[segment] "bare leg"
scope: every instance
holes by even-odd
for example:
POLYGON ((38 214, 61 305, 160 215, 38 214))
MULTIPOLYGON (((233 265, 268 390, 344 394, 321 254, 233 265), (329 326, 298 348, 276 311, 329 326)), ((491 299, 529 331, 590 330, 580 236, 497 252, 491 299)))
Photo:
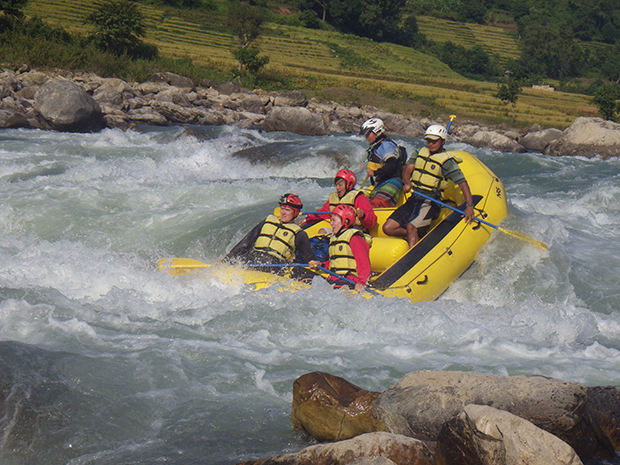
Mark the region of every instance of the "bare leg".
POLYGON ((383 226, 383 231, 386 235, 391 236, 407 236, 407 230, 401 226, 398 222, 392 219, 388 219, 383 226))
POLYGON ((411 248, 418 242, 419 238, 418 232, 418 228, 409 223, 406 230, 407 234, 407 240, 410 248, 411 248))

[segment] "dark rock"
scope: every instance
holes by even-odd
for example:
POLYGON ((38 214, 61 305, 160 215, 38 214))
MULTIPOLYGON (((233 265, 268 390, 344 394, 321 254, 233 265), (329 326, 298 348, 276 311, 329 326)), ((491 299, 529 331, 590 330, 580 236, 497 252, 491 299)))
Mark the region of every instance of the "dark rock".
POLYGON ((105 121, 98 103, 80 87, 75 83, 65 80, 50 80, 40 87, 35 96, 35 108, 43 120, 52 128, 59 131, 72 132, 96 132, 105 127, 105 121))
POLYGON ((337 441, 354 437, 360 434, 375 431, 370 421, 370 404, 380 393, 364 390, 339 377, 321 372, 312 372, 296 379, 293 385, 292 422, 294 428, 303 429, 319 440, 337 441))
POLYGON ((620 386, 612 386, 608 387, 588 387, 588 397, 587 410, 592 424, 598 426, 598 431, 603 441, 607 441, 609 447, 616 451, 620 450, 620 386))

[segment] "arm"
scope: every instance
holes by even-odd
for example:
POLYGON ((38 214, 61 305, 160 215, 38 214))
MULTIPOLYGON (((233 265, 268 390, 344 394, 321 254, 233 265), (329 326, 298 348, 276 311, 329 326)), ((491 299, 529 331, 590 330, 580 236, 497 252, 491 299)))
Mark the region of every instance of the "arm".
MULTIPOLYGON (((301 226, 307 223, 313 224, 322 220, 329 219, 329 214, 324 215, 307 215, 306 218, 302 219, 299 224, 301 226)), ((328 200, 320 209, 315 211, 321 212, 326 211, 324 212, 330 213, 330 205, 328 200)))
POLYGON ((402 175, 403 187, 404 192, 409 192, 412 188, 411 180, 411 176, 415 168, 416 167, 412 164, 408 164, 404 167, 402 175))
POLYGON ((358 234, 357 234, 351 238, 350 244, 353 255, 356 261, 358 276, 346 276, 357 284, 355 287, 358 292, 362 290, 366 285, 371 273, 371 267, 369 257, 369 246, 365 239, 358 234))
POLYGON ((469 187, 467 181, 463 181, 458 185, 463 193, 465 200, 468 205, 465 210, 465 217, 467 223, 471 223, 474 218, 473 198, 469 187))
POLYGON ((254 245, 265 222, 266 221, 262 221, 254 227, 241 241, 232 248, 230 252, 226 255, 222 261, 229 262, 237 260, 245 260, 248 254, 252 249, 254 245))
POLYGON ((357 215, 363 227, 367 228, 369 230, 375 225, 377 218, 374 212, 373 208, 368 199, 364 194, 361 194, 356 197, 354 204, 354 206, 357 215))
POLYGON ((302 263, 309 263, 310 261, 315 259, 314 253, 312 250, 307 233, 304 231, 300 231, 296 236, 295 241, 295 245, 296 251, 298 251, 302 261, 302 263))

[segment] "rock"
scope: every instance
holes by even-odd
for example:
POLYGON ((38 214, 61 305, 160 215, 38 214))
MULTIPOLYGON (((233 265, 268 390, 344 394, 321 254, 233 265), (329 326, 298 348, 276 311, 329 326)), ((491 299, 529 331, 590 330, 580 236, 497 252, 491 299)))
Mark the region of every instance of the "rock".
POLYGON ((150 80, 153 82, 163 82, 175 87, 183 89, 187 92, 191 91, 194 87, 194 82, 190 78, 182 76, 169 72, 164 72, 160 73, 154 73, 150 80))
POLYGON ((601 442, 586 417, 586 404, 588 396, 586 387, 577 383, 569 383, 541 376, 520 376, 508 377, 459 372, 433 371, 421 370, 404 376, 399 382, 379 395, 371 406, 371 416, 376 429, 414 437, 423 440, 437 440, 442 425, 468 404, 480 404, 507 411, 531 422, 538 427, 557 436, 573 447, 580 456, 609 455, 608 445, 601 442))
POLYGON ((594 117, 578 117, 564 132, 562 137, 552 143, 545 149, 544 154, 559 156, 570 155, 577 155, 589 158, 599 156, 604 159, 607 159, 614 156, 620 156, 620 124, 594 117))
POLYGON ((563 135, 563 131, 553 128, 528 133, 520 138, 518 140, 520 144, 530 151, 543 152, 551 142, 558 140, 563 135))
POLYGON ((306 107, 274 107, 268 114, 264 124, 265 130, 269 132, 280 131, 286 131, 295 133, 301 135, 328 135, 329 131, 325 122, 321 116, 311 113, 306 107))
POLYGON ((30 128, 31 126, 26 116, 21 113, 17 113, 1 109, 0 110, 0 128, 6 129, 13 128, 30 128))
POLYGON ((616 451, 620 450, 620 386, 612 386, 608 387, 588 387, 588 405, 587 403, 588 414, 592 424, 597 426, 601 437, 605 438, 611 448, 616 451))
POLYGON ((98 131, 105 127, 105 121, 98 103, 80 87, 75 83, 61 79, 48 81, 40 87, 35 96, 34 106, 41 117, 50 127, 58 131, 75 132, 93 132, 98 131))
POLYGON ((299 91, 289 91, 280 93, 276 96, 274 102, 274 106, 293 107, 305 107, 308 103, 307 97, 303 92, 299 91))
POLYGON ((361 434, 375 431, 370 421, 370 404, 380 393, 364 390, 339 377, 321 372, 313 372, 301 376, 293 382, 293 398, 291 419, 295 429, 303 429, 319 440, 337 441, 354 437, 361 434))
POLYGON ((216 90, 221 94, 229 95, 235 93, 249 93, 249 89, 246 89, 236 82, 231 81, 229 82, 221 82, 212 87, 216 90))
POLYGON ((459 464, 463 465, 486 464, 537 465, 582 465, 582 462, 570 446, 555 436, 540 429, 530 422, 508 412, 481 405, 467 405, 462 412, 445 423, 442 428, 436 446, 436 465, 446 465, 459 464))
POLYGON ((163 116, 159 113, 153 110, 149 107, 139 108, 140 109, 130 110, 128 113, 129 118, 133 121, 137 123, 147 124, 160 126, 164 126, 168 125, 168 120, 163 116))
POLYGON ((372 464, 381 465, 393 463, 399 465, 434 465, 433 452, 430 445, 418 440, 388 433, 381 432, 364 434, 348 440, 335 443, 314 445, 306 448, 295 454, 285 454, 262 460, 252 460, 238 465, 349 465, 354 463, 360 465, 372 464), (374 460, 381 458, 386 460, 368 462, 367 459, 374 460))
POLYGON ((463 138, 463 142, 467 143, 475 147, 484 147, 504 152, 516 152, 521 153, 527 151, 524 147, 515 141, 504 135, 493 131, 479 131, 471 136, 463 138))

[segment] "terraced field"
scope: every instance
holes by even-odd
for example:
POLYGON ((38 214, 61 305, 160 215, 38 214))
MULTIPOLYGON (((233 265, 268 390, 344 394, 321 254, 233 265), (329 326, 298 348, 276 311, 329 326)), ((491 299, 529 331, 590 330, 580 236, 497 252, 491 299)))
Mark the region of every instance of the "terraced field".
POLYGON ((476 45, 480 46, 490 55, 497 55, 500 59, 500 63, 505 63, 510 59, 518 59, 520 55, 518 48, 516 34, 502 28, 466 23, 461 23, 430 17, 421 16, 416 18, 421 33, 425 34, 427 38, 441 43, 450 41, 466 48, 472 48, 476 45))
MULTIPOLYGON (((502 104, 494 95, 498 85, 465 79, 435 58, 410 48, 337 33, 273 24, 269 24, 259 42, 261 53, 270 57, 269 69, 273 72, 288 74, 298 87, 318 91, 322 88, 347 88, 404 101, 419 102, 428 114, 447 116, 451 114, 496 122, 510 121, 513 109, 502 104)), ((191 17, 168 8, 142 5, 148 27, 146 41, 156 45, 162 55, 179 58, 190 57, 196 64, 233 69, 236 63, 230 51, 237 46, 236 38, 222 27, 222 21, 214 21, 209 12, 193 12, 191 17)), ((518 101, 515 113, 515 123, 519 125, 538 123, 546 127, 566 128, 576 116, 597 114, 586 96, 525 89, 518 101)), ((515 38, 509 31, 494 27, 458 23, 419 16, 418 23, 421 31, 436 41, 451 41, 469 48, 479 43, 489 53, 498 55, 503 61, 519 57, 515 38)), ((84 24, 84 17, 95 7, 91 0, 36 0, 28 3, 25 12, 28 16, 37 15, 50 24, 61 26, 72 32, 88 32, 88 26, 84 24)))

